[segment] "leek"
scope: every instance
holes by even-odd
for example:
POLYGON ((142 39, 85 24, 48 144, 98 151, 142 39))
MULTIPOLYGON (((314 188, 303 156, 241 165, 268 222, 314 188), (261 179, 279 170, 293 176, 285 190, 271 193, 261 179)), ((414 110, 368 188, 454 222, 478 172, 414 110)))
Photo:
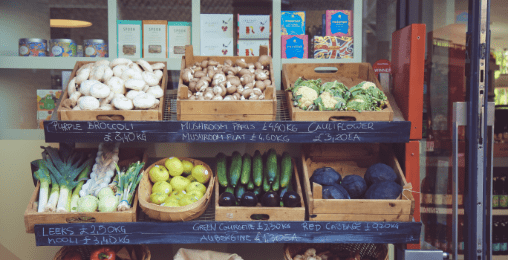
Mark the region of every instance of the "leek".
POLYGON ((51 174, 51 181, 52 185, 49 198, 44 208, 44 212, 54 212, 56 208, 58 199, 59 197, 59 186, 55 178, 51 174))
POLYGON ((38 212, 44 212, 44 209, 48 201, 49 191, 49 186, 51 183, 51 178, 48 170, 46 166, 45 165, 43 160, 38 160, 32 163, 37 164, 38 168, 38 169, 35 173, 34 171, 34 176, 40 183, 39 201, 38 206, 38 212))
POLYGON ((123 172, 116 166, 118 173, 118 191, 116 196, 118 196, 120 201, 117 207, 118 211, 125 211, 130 209, 134 194, 137 187, 143 175, 140 171, 144 166, 144 162, 133 163, 129 166, 127 170, 123 172))
POLYGON ((91 164, 85 167, 78 177, 78 181, 79 181, 78 185, 75 187, 71 197, 70 208, 70 212, 77 212, 77 207, 78 201, 80 197, 79 193, 81 190, 85 182, 85 179, 88 178, 91 170, 91 164))
POLYGON ((83 169, 93 162, 93 158, 87 159, 85 154, 74 150, 63 144, 59 155, 57 149, 50 147, 40 147, 44 149, 42 155, 47 167, 60 187, 59 196, 56 211, 59 212, 68 212, 67 206, 69 197, 69 192, 78 185, 78 181, 75 180, 78 174, 80 174, 83 169))

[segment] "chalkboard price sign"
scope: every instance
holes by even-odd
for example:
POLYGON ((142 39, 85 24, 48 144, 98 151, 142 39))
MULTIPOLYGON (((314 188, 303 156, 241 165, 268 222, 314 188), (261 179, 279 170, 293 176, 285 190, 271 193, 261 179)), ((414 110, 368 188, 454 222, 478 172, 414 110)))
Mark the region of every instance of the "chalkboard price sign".
POLYGON ((99 223, 35 225, 36 246, 100 245, 133 244, 167 244, 222 243, 361 243, 419 243, 421 223, 411 222, 312 222, 308 221, 298 222, 224 222, 208 221, 202 222, 191 221, 176 223, 137 222, 123 223, 99 223))
POLYGON ((409 142, 410 121, 395 122, 300 122, 284 121, 262 122, 237 122, 223 121, 211 122, 171 121, 142 122, 108 121, 45 121, 44 125, 46 142, 67 142, 71 139, 75 142, 119 142, 123 143, 136 142, 222 142, 250 143, 372 143, 377 142, 392 143, 409 142))

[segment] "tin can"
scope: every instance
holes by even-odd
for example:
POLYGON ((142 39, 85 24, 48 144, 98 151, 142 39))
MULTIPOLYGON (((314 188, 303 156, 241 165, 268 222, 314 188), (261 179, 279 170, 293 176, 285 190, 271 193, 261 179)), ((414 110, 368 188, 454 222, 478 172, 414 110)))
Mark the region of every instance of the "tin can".
POLYGON ((85 40, 84 41, 84 51, 85 57, 108 57, 108 54, 107 45, 104 40, 100 39, 87 39, 85 40))
POLYGON ((43 39, 35 38, 23 38, 19 40, 19 56, 36 56, 40 57, 43 56, 47 56, 46 53, 48 45, 47 44, 47 40, 43 39))
POLYGON ((52 39, 50 45, 50 56, 53 57, 76 57, 77 55, 77 46, 75 42, 73 40, 69 39, 52 39))
POLYGON ((77 57, 82 57, 84 56, 83 49, 83 45, 77 45, 77 57))

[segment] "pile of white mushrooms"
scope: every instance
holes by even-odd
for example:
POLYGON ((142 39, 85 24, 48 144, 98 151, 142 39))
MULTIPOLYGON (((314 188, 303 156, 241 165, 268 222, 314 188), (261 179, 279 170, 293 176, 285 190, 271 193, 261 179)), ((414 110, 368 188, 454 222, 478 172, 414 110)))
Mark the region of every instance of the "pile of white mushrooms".
POLYGON ((226 59, 223 65, 212 59, 196 63, 186 68, 181 74, 181 78, 184 85, 188 87, 189 91, 187 96, 189 100, 257 100, 272 99, 272 97, 265 97, 265 91, 267 87, 272 86, 271 79, 269 81, 271 57, 267 55, 261 55, 256 63, 248 63, 243 59, 237 59, 234 64, 231 59, 226 59))
POLYGON ((67 87, 69 98, 62 101, 62 107, 74 110, 132 110, 157 109, 160 103, 160 98, 164 98, 164 90, 160 86, 163 74, 164 63, 157 63, 150 65, 146 60, 139 60, 135 62, 125 58, 117 58, 112 61, 102 60, 92 63, 88 63, 80 67, 77 71, 75 77, 71 79, 67 87))

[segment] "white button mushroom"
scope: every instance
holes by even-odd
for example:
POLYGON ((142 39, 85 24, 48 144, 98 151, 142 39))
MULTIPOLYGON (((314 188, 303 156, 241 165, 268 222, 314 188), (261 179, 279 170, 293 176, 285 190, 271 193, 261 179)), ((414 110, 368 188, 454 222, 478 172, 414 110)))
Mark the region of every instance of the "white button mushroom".
POLYGON ((110 103, 115 96, 116 93, 112 92, 111 91, 107 98, 102 98, 98 101, 100 101, 100 106, 102 107, 107 104, 111 104, 110 103))
MULTIPOLYGON (((160 86, 158 85, 156 86, 151 87, 145 92, 148 94, 152 95, 156 98, 160 98, 164 96, 164 92, 160 86)), ((190 92, 189 93, 190 95, 190 92)))
POLYGON ((124 86, 124 82, 121 78, 117 77, 112 77, 107 83, 107 84, 110 88, 112 92, 117 93, 123 94, 127 91, 126 90, 124 86))
POLYGON ((114 73, 113 72, 111 68, 110 67, 106 67, 104 73, 102 80, 106 83, 107 82, 112 78, 114 73))
POLYGON ((132 90, 128 92, 125 97, 131 100, 132 100, 139 95, 144 94, 144 92, 135 90, 132 90))
POLYGON ((80 90, 79 90, 82 94, 82 95, 86 96, 90 96, 90 92, 91 86, 97 83, 101 83, 99 81, 95 80, 86 80, 82 82, 80 86, 80 90))
POLYGON ((90 76, 90 80, 91 79, 100 81, 103 80, 104 75, 106 67, 108 66, 103 65, 95 67, 91 72, 90 76))
POLYGON ((118 65, 113 68, 113 72, 114 76, 119 77, 121 77, 124 71, 128 69, 129 69, 129 67, 125 65, 118 65))
POLYGON ((87 96, 80 98, 79 106, 81 110, 94 110, 99 108, 100 106, 100 102, 95 98, 90 96, 87 96))
POLYGON ((145 71, 153 72, 153 69, 151 65, 146 61, 141 59, 142 60, 138 60, 136 63, 143 68, 144 72, 145 71))
POLYGON ((74 77, 74 78, 70 80, 67 87, 69 95, 71 95, 75 92, 77 91, 76 86, 76 77, 74 77))
POLYGON ((138 91, 143 90, 144 86, 145 86, 145 82, 144 80, 134 79, 130 79, 126 81, 125 82, 125 88, 129 89, 138 90, 138 91))
POLYGON ((126 70, 122 73, 121 78, 125 81, 126 81, 130 79, 144 80, 143 79, 142 75, 140 71, 135 71, 137 70, 131 68, 126 70))
POLYGON ((142 72, 144 71, 139 67, 139 65, 135 63, 131 63, 129 66, 129 68, 131 68, 141 73, 142 72))
POLYGON ((133 109, 133 101, 125 97, 119 96, 118 96, 113 99, 112 104, 114 107, 120 110, 129 110, 133 109))
POLYGON ((114 110, 114 106, 110 104, 106 104, 101 106, 100 105, 100 109, 106 111, 114 110))
POLYGON ((153 70, 162 70, 165 66, 165 64, 163 63, 154 63, 156 64, 152 64, 151 66, 153 70))
POLYGON ((159 70, 154 70, 154 73, 157 77, 159 82, 162 78, 163 76, 163 71, 159 70))
POLYGON ((76 75, 80 74, 82 70, 86 69, 87 68, 91 69, 92 68, 94 63, 93 62, 85 64, 78 69, 76 73, 76 75))
POLYGON ((133 62, 129 59, 125 58, 118 58, 114 59, 110 64, 110 67, 113 68, 119 65, 128 65, 133 62))
POLYGON ((155 86, 159 84, 159 79, 156 75, 155 73, 146 71, 142 73, 143 80, 150 86, 155 86))
POLYGON ((101 59, 103 60, 100 60, 96 62, 95 61, 95 66, 100 66, 104 65, 109 67, 110 65, 110 61, 105 59, 101 59))
POLYGON ((144 93, 133 99, 133 101, 134 107, 140 109, 146 109, 150 108, 155 104, 156 100, 157 99, 153 96, 149 94, 144 93))
POLYGON ((76 77, 76 84, 81 84, 83 81, 88 80, 88 79, 90 75, 91 69, 87 68, 81 70, 77 76, 76 77))
POLYGON ((91 86, 90 91, 90 95, 96 98, 106 98, 110 95, 111 91, 109 87, 109 86, 99 82, 91 86))

